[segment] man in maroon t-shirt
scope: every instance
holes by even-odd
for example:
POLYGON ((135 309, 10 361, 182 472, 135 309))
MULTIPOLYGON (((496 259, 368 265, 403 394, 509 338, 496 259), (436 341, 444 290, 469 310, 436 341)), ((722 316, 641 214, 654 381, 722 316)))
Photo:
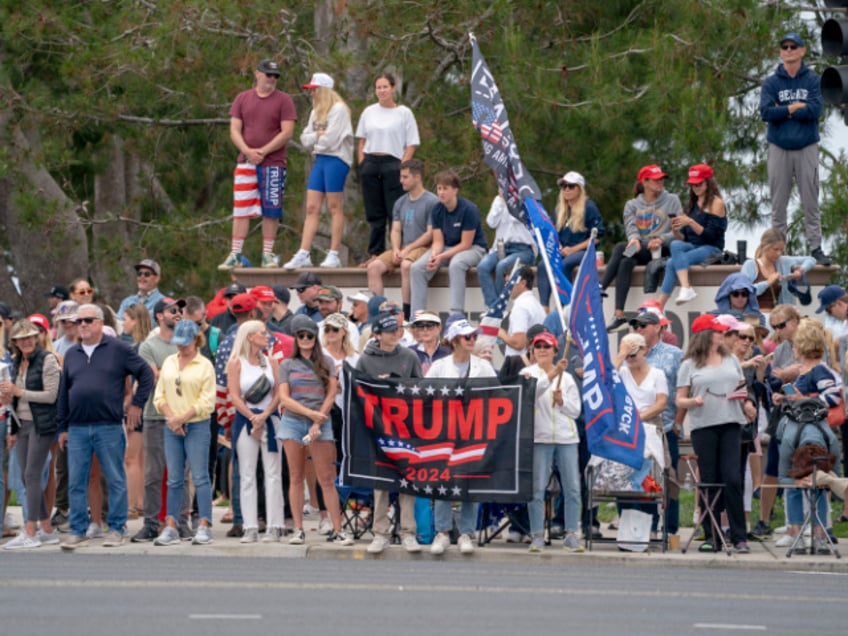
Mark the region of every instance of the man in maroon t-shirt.
POLYGON ((230 138, 240 152, 234 176, 234 196, 232 246, 231 253, 218 269, 226 270, 240 266, 243 245, 249 229, 250 219, 262 216, 262 267, 278 267, 278 258, 273 252, 274 241, 282 214, 282 201, 286 178, 286 145, 292 136, 297 117, 292 97, 276 88, 280 73, 280 66, 272 60, 262 60, 255 71, 255 87, 237 95, 230 109, 230 138))

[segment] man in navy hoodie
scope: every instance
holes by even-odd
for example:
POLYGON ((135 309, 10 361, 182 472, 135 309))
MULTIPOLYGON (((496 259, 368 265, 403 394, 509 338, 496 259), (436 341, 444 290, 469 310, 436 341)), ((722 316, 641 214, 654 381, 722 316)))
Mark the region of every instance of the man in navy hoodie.
POLYGON ((96 454, 109 488, 108 532, 103 539, 103 547, 117 547, 123 543, 128 510, 126 476, 124 466, 126 438, 122 423, 125 415, 128 427, 135 428, 140 421, 142 409, 154 386, 154 377, 151 368, 126 342, 103 334, 103 311, 98 305, 88 304, 79 307, 77 315, 81 343, 73 346, 66 352, 58 399, 58 413, 59 445, 67 450, 69 470, 70 534, 61 547, 68 551, 87 544, 86 530, 89 524, 87 488, 89 481, 92 453, 96 454), (128 409, 124 414, 125 383, 127 376, 131 376, 139 385, 128 409))
POLYGON ((780 40, 780 57, 782 62, 773 74, 766 79, 762 86, 760 105, 761 118, 768 123, 767 139, 769 143, 767 163, 772 206, 772 226, 786 235, 787 223, 787 207, 794 179, 797 184, 805 216, 806 237, 812 255, 820 265, 831 265, 831 260, 823 251, 821 245, 822 236, 818 200, 818 143, 820 139, 818 125, 822 109, 822 101, 819 76, 802 62, 806 49, 800 34, 788 33, 780 40))

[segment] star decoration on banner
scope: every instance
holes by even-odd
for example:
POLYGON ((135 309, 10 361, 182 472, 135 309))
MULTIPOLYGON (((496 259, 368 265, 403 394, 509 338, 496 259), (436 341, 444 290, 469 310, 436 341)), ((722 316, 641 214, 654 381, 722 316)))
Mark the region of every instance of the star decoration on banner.
POLYGON ((419 395, 420 391, 420 387, 416 385, 413 385, 410 389, 410 393, 413 395, 419 395))
POLYGON ((401 384, 398 384, 396 389, 398 394, 404 394, 405 392, 405 386, 401 384))
POLYGON ((444 485, 440 485, 438 489, 438 493, 443 496, 447 494, 447 489, 444 485))
POLYGON ((458 386, 458 387, 455 388, 455 394, 456 396, 460 396, 463 395, 464 391, 464 389, 463 388, 458 386))
POLYGON ((406 488, 409 486, 409 482, 404 478, 403 477, 400 481, 400 487, 402 488, 406 488))
POLYGON ((429 484, 424 488, 424 492, 428 495, 432 494, 433 490, 433 489, 429 484))
POLYGON ((456 486, 455 485, 452 489, 452 495, 455 496, 461 496, 462 492, 460 487, 456 486))
POLYGON ((428 385, 425 390, 426 394, 429 396, 431 396, 435 394, 436 390, 433 386, 429 385, 428 385))
POLYGON ((450 389, 446 386, 442 386, 444 387, 441 387, 440 391, 443 396, 449 396, 450 394, 450 389))

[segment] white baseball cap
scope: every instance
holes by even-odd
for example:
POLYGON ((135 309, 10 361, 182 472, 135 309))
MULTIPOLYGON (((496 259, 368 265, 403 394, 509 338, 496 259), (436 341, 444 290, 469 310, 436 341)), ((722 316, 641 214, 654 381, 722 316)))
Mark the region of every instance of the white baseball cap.
POLYGON ((309 83, 303 85, 303 89, 311 89, 321 87, 332 89, 334 86, 334 81, 332 77, 324 73, 319 72, 313 74, 309 83))

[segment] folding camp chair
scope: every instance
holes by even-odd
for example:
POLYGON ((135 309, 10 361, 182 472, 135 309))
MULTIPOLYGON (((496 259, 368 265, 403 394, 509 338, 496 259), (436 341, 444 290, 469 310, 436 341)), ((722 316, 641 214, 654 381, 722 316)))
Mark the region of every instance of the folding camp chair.
POLYGON ((715 508, 721 498, 724 487, 724 483, 701 483, 697 463, 697 454, 687 454, 680 457, 685 462, 690 473, 695 478, 699 514, 691 535, 680 551, 685 554, 697 534, 700 527, 708 517, 711 525, 713 537, 717 537, 727 555, 730 556, 732 551, 730 544, 727 540, 715 514, 715 508))
POLYGON ((372 531, 373 493, 371 489, 357 488, 340 485, 337 480, 336 486, 339 496, 342 519, 342 530, 350 533, 355 539, 359 539, 367 533, 372 531))

